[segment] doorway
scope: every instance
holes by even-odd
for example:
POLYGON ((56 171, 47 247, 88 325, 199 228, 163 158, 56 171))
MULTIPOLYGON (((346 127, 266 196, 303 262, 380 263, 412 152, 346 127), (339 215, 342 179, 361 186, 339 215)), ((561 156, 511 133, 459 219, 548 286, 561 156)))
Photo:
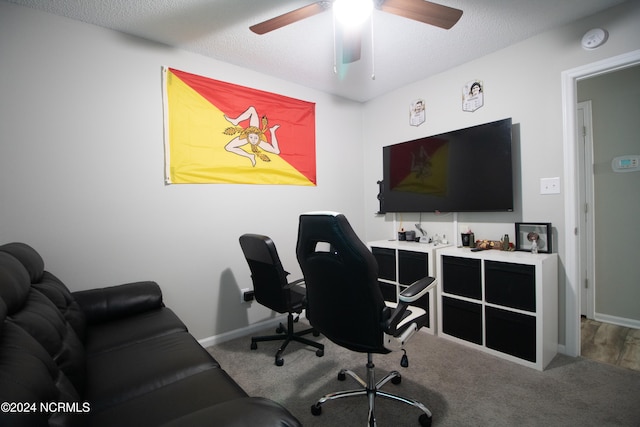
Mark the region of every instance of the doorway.
POLYGON ((582 303, 582 315, 603 322, 631 328, 640 328, 640 309, 636 303, 640 298, 637 279, 640 275, 640 249, 635 231, 640 217, 640 175, 637 168, 630 167, 640 152, 640 124, 637 119, 640 115, 640 105, 636 102, 640 95, 640 66, 631 66, 578 81, 577 140, 579 171, 581 193, 579 201, 581 221, 579 236, 581 244, 581 265, 582 303), (614 159, 624 162, 627 167, 622 169, 614 159))
POLYGON ((640 64, 640 50, 629 53, 563 72, 562 77, 564 120, 564 155, 565 160, 564 177, 566 190, 565 195, 565 260, 566 282, 565 292, 566 298, 565 325, 566 323, 565 353, 572 356, 580 356, 581 330, 581 317, 584 280, 585 275, 583 271, 586 267, 587 262, 583 248, 584 231, 584 217, 581 213, 585 206, 581 204, 580 152, 577 142, 579 133, 578 129, 577 90, 578 81, 640 64))

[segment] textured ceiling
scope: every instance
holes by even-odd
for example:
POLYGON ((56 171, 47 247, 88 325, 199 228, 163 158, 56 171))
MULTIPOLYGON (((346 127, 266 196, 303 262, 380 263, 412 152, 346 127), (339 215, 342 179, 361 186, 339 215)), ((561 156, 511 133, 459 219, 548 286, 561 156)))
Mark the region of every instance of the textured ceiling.
POLYGON ((292 82, 358 101, 367 101, 380 95, 520 41, 547 30, 623 2, 616 0, 433 0, 438 3, 464 10, 463 16, 451 30, 444 30, 376 10, 372 16, 373 36, 369 25, 364 29, 362 60, 342 67, 334 73, 334 44, 332 13, 326 12, 260 36, 250 32, 249 26, 313 2, 311 0, 7 0, 15 3, 130 34, 201 54, 222 61, 248 68, 292 82), (375 80, 370 78, 375 70, 375 80))

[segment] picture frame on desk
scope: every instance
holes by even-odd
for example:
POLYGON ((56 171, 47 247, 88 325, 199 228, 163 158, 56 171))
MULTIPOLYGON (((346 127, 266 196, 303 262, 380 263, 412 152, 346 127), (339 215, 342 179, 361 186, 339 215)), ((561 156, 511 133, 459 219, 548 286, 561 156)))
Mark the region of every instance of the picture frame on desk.
POLYGON ((533 241, 535 238, 538 248, 538 253, 552 253, 552 227, 551 223, 531 223, 517 222, 515 225, 515 238, 516 236, 515 249, 518 251, 522 251, 531 252, 533 241))

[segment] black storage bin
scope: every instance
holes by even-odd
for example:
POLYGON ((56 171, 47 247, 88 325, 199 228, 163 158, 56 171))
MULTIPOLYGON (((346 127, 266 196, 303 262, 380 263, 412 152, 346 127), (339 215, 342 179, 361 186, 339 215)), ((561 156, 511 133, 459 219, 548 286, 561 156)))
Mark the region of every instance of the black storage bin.
POLYGON ((482 320, 482 305, 444 296, 442 298, 442 329, 444 333, 471 342, 482 345, 483 341, 482 320))
POLYGON ((481 299, 482 295, 481 284, 481 261, 477 259, 464 258, 448 256, 442 256, 442 275, 441 279, 444 292, 476 299, 481 299))
POLYGON ((397 297, 396 293, 397 287, 395 284, 390 284, 385 282, 379 281, 378 281, 384 300, 387 301, 397 303, 397 297))
POLYGON ((384 279, 394 281, 396 280, 396 267, 395 250, 393 249, 373 247, 372 252, 377 261, 379 269, 378 277, 384 279))
POLYGON ((535 266, 492 261, 485 261, 485 300, 493 304, 535 312, 536 310, 535 279, 535 266))
POLYGON ((427 276, 428 276, 428 254, 424 253, 399 250, 398 253, 398 275, 399 273, 398 283, 405 285, 409 285, 418 280, 427 276))
POLYGON ((532 362, 536 363, 536 320, 534 316, 530 316, 525 314, 512 312, 492 307, 485 307, 486 336, 486 347, 532 362))

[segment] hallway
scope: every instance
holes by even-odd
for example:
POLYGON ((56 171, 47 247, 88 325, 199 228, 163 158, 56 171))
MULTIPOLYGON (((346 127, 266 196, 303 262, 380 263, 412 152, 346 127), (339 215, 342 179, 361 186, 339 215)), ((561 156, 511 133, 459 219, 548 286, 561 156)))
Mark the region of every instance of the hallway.
POLYGON ((581 356, 590 359, 638 371, 640 371, 640 329, 636 329, 604 323, 582 317, 581 322, 581 356))

